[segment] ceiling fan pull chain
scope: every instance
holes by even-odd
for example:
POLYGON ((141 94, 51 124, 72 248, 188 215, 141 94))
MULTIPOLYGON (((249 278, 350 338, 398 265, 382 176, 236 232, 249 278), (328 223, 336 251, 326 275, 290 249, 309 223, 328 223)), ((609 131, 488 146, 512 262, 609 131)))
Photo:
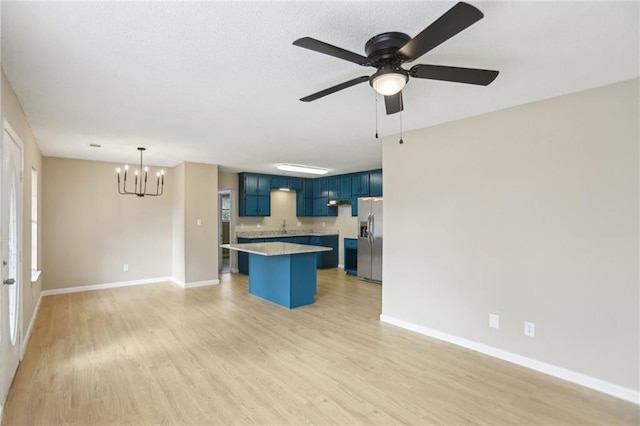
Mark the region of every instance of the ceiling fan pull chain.
POLYGON ((400 111, 400 137, 399 144, 403 144, 404 142, 402 136, 402 121, 403 111, 400 111))
POLYGON ((376 125, 375 128, 376 132, 375 133, 375 138, 378 139, 378 96, 377 92, 374 91, 375 101, 375 121, 376 125))

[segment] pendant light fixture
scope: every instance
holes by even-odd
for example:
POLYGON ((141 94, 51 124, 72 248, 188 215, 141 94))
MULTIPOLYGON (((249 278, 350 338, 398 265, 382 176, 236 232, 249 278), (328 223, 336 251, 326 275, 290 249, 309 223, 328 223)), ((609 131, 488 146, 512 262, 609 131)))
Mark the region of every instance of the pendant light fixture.
POLYGON ((124 166, 124 175, 121 186, 121 169, 117 168, 117 173, 118 193, 124 195, 135 195, 139 197, 150 196, 159 196, 163 194, 164 178, 164 169, 156 173, 156 188, 155 193, 151 192, 147 192, 148 171, 148 167, 143 167, 143 153, 146 148, 142 147, 137 148, 140 152, 140 169, 134 171, 134 184, 133 191, 127 190, 127 177, 129 166, 127 165, 124 166))

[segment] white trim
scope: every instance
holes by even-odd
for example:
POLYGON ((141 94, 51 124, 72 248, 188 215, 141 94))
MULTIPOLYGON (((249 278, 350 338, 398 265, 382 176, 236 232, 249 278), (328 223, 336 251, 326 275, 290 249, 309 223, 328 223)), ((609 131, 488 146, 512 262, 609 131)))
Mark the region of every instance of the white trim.
POLYGON ((176 284, 185 289, 209 286, 220 284, 220 283, 219 279, 209 280, 194 282, 186 283, 180 280, 174 279, 171 280, 176 284))
POLYGON ((27 331, 24 336, 20 352, 20 358, 21 362, 24 357, 26 350, 30 337, 32 331, 38 315, 43 295, 41 291, 30 322, 27 331))
POLYGON ((31 273, 31 283, 36 283, 40 276, 42 272, 41 270, 32 270, 31 273))
POLYGON ((235 268, 231 268, 231 272, 234 273, 239 273, 239 269, 235 268))
POLYGON ((43 290, 41 294, 44 296, 71 293, 106 289, 139 285, 164 282, 174 282, 174 277, 157 277, 159 278, 154 278, 138 280, 109 283, 91 285, 48 290, 43 290))
POLYGON ((579 373, 506 351, 436 330, 418 325, 383 314, 380 314, 380 321, 390 324, 463 347, 506 361, 544 373, 567 381, 587 387, 632 403, 640 405, 640 391, 621 386, 579 373))
POLYGON ((344 265, 342 264, 338 264, 337 268, 338 267, 340 269, 344 269, 344 265))

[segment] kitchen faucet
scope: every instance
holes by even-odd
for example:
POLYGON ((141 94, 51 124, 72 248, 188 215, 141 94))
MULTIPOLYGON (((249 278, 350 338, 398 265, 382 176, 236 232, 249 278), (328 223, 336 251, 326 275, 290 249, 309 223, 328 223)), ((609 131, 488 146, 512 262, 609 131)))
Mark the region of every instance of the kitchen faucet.
POLYGON ((286 228, 286 221, 287 220, 283 219, 282 226, 282 230, 283 234, 286 234, 287 233, 286 228))

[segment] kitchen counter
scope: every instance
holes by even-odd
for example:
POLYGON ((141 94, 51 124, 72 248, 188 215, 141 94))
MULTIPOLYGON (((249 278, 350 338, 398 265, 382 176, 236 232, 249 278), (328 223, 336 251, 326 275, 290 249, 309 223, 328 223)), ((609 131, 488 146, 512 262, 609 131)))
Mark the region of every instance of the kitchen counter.
POLYGON ((315 253, 325 251, 330 251, 333 249, 328 247, 314 246, 302 244, 297 244, 281 242, 263 242, 259 243, 224 244, 220 246, 231 250, 242 251, 263 256, 277 256, 297 254, 308 253, 315 253))
POLYGON ((334 249, 328 247, 280 242, 263 242, 257 243, 224 244, 220 247, 248 253, 249 259, 248 271, 249 279, 249 293, 287 308, 294 308, 306 305, 313 304, 317 288, 317 273, 316 269, 318 252, 332 251, 334 249))

